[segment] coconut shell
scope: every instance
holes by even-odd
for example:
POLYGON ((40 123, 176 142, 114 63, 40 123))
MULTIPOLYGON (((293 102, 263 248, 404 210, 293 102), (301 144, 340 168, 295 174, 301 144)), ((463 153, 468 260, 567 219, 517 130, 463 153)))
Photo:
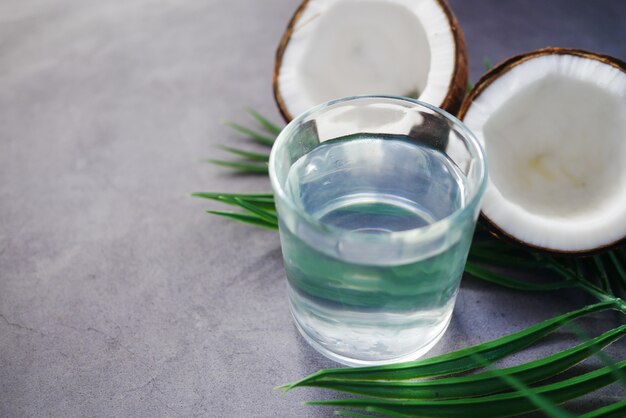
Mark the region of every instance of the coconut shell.
POLYGON ((455 61, 455 65, 449 90, 443 102, 438 106, 452 114, 456 115, 459 110, 466 95, 468 80, 468 62, 467 51, 463 34, 460 25, 445 0, 437 0, 447 17, 453 34, 456 54, 455 61))
MULTIPOLYGON (((556 54, 561 55, 569 55, 589 59, 596 60, 626 72, 626 63, 616 58, 584 50, 553 47, 545 48, 517 55, 507 59, 485 73, 479 80, 461 105, 458 115, 459 120, 463 120, 472 104, 495 80, 513 68, 531 59, 541 56, 556 54)), ((600 247, 588 250, 574 251, 560 250, 547 248, 523 241, 506 232, 481 211, 480 220, 492 235, 502 240, 541 252, 557 255, 572 256, 588 256, 604 252, 626 243, 626 236, 613 242, 600 247)))
MULTIPOLYGON (((451 29, 455 46, 455 62, 449 89, 442 103, 431 103, 456 116, 465 96, 468 77, 468 70, 467 53, 463 34, 456 18, 445 0, 435 0, 446 14, 451 29)), ((287 108, 278 86, 278 81, 283 55, 292 35, 294 29, 307 5, 310 0, 303 0, 290 20, 280 42, 276 52, 273 76, 273 91, 276 103, 282 116, 287 123, 291 121, 294 117, 287 108)))

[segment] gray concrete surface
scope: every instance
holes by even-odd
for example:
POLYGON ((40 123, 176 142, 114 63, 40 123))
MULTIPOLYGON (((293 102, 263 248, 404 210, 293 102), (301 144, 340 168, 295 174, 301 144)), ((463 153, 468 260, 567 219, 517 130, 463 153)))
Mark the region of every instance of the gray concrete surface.
MULTIPOLYGON (((247 104, 278 120, 271 93, 271 74, 274 51, 285 24, 298 3, 292 0, 170 0, 98 1, 76 0, 4 0, 0 2, 0 417, 86 416, 331 417, 333 411, 302 405, 302 401, 333 396, 317 390, 300 390, 283 396, 271 388, 333 364, 309 348, 292 325, 286 304, 284 276, 277 236, 271 231, 255 230, 204 214, 207 203, 187 198, 184 193, 197 190, 256 191, 270 188, 266 179, 237 176, 197 160, 218 155, 214 145, 242 141, 218 122, 223 119, 247 122, 240 108, 247 104)), ((577 1, 450 0, 467 37, 474 81, 481 74, 483 55, 496 61, 519 52, 549 45, 587 48, 626 58, 626 4, 623 0, 577 1)), ((465 279, 450 330, 434 352, 442 352, 499 336, 588 302, 580 293, 527 295, 465 279)), ((620 386, 612 386, 572 406, 582 411, 625 395, 620 386)), ((571 337, 566 331, 510 361, 522 360, 564 347, 571 337)), ((587 321, 594 331, 616 324, 616 316, 601 314, 587 321)), ((624 345, 614 345, 611 352, 624 358, 624 345)))

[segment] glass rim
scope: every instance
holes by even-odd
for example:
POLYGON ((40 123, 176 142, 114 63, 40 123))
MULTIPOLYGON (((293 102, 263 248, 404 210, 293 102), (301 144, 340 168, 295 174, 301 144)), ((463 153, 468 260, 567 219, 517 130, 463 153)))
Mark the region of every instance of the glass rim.
POLYGON ((462 121, 446 111, 428 103, 419 100, 401 96, 385 95, 355 95, 334 99, 317 105, 305 111, 290 121, 279 134, 272 147, 268 164, 269 177, 275 198, 287 205, 291 210, 308 223, 325 232, 346 237, 353 237, 381 240, 401 240, 438 234, 447 230, 447 226, 453 223, 469 210, 477 205, 485 191, 487 183, 487 161, 483 147, 476 137, 462 121), (359 231, 351 231, 327 224, 321 221, 295 205, 293 201, 287 195, 283 186, 276 176, 276 154, 278 149, 285 146, 292 132, 301 121, 332 106, 348 102, 354 102, 367 99, 382 99, 421 106, 432 111, 451 122, 459 130, 474 149, 476 155, 471 159, 479 161, 479 179, 475 182, 479 185, 468 198, 467 203, 450 214, 426 226, 374 235, 359 231))

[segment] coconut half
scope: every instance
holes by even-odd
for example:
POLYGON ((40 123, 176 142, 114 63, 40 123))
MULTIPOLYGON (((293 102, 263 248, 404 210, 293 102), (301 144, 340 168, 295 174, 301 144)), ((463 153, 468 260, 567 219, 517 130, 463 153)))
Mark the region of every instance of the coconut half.
POLYGON ((481 213, 497 234, 506 236, 529 246, 557 253, 593 253, 617 244, 626 238, 626 64, 614 58, 579 50, 547 48, 514 57, 502 63, 483 76, 463 104, 459 116, 484 146, 490 167, 489 178, 481 213))
POLYGON ((463 99, 467 82, 467 58, 462 34, 457 21, 444 0, 304 0, 293 16, 279 45, 276 56, 273 83, 274 95, 281 113, 286 121, 317 104, 341 97, 368 94, 396 95, 417 98, 453 113, 457 112, 463 99))

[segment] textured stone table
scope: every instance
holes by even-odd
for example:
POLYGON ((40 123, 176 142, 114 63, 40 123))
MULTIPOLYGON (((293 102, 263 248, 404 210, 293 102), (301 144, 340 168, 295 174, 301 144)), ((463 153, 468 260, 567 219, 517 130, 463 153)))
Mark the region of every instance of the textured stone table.
MULTIPOLYGON (((214 145, 242 140, 217 122, 223 119, 247 122, 240 108, 247 104, 278 120, 270 89, 273 55, 281 33, 297 2, 285 0, 210 0, 60 1, 6 0, 0 2, 0 416, 144 416, 281 417, 332 416, 332 410, 304 406, 301 401, 326 397, 322 391, 304 389, 282 396, 271 388, 333 364, 309 348, 292 325, 286 304, 284 276, 276 233, 256 230, 202 213, 208 202, 187 198, 184 193, 197 190, 256 191, 270 188, 266 179, 235 176, 220 168, 198 163, 198 159, 218 155, 214 145)), ((484 55, 495 62, 516 53, 548 45, 586 48, 626 58, 626 4, 623 0, 583 1, 451 0, 468 42, 473 81, 481 74, 484 55)), ((434 352, 446 351, 505 334, 588 302, 580 293, 527 295, 465 279, 450 330, 434 352)), ((512 360, 521 360, 562 348, 573 339, 565 331, 512 360)), ((582 410, 625 395, 622 389, 614 385, 575 405, 582 410)), ((615 323, 615 316, 601 314, 587 321, 599 331, 615 323)), ((611 352, 624 358, 624 344, 612 346, 611 352)))

